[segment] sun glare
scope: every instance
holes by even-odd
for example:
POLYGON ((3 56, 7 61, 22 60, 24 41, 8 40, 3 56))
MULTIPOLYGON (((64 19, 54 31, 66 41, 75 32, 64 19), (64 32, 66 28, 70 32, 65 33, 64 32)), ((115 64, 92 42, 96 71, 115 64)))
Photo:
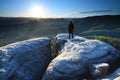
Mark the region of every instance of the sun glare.
POLYGON ((40 18, 46 17, 45 14, 45 13, 44 9, 40 6, 34 5, 36 6, 32 6, 30 10, 30 15, 31 17, 40 18))

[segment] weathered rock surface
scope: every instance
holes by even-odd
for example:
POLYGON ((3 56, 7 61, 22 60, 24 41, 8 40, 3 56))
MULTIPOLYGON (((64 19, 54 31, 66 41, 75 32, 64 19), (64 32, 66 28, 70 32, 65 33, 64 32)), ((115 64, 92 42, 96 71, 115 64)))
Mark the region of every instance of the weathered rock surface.
POLYGON ((90 67, 90 72, 93 77, 97 77, 106 75, 108 72, 109 64, 105 63, 100 63, 96 64, 91 64, 90 67))
POLYGON ((119 68, 112 73, 108 75, 101 78, 95 79, 98 80, 120 80, 120 68, 119 68))
POLYGON ((37 38, 23 41, 11 44, 1 47, 0 48, 0 80, 38 80, 38 79, 42 78, 42 76, 48 65, 50 61, 50 39, 46 37, 42 38, 37 38))
POLYGON ((68 38, 68 34, 58 34, 56 38, 56 41, 58 45, 58 47, 61 51, 62 48, 62 50, 61 54, 54 59, 52 60, 47 69, 44 75, 42 80, 69 80, 69 79, 74 77, 78 75, 84 74, 87 70, 88 69, 88 65, 96 63, 111 63, 117 58, 120 56, 119 52, 113 47, 110 45, 104 42, 97 40, 89 40, 81 37, 75 36, 74 35, 74 39, 70 40, 68 38), (60 44, 63 43, 62 45, 60 44))
MULTIPOLYGON (((58 53, 56 53, 58 56, 64 47, 64 44, 69 41, 70 41, 68 38, 69 38, 69 34, 67 33, 60 33, 62 34, 58 34, 56 37, 55 41, 56 47, 56 52, 58 53)), ((75 42, 82 42, 86 40, 85 38, 77 36, 74 36, 74 39, 71 39, 71 41, 75 42)))

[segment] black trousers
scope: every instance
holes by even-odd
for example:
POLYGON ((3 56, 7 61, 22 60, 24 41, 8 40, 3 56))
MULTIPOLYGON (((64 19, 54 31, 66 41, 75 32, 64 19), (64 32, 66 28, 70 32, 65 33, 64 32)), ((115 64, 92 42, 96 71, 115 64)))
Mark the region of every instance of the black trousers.
POLYGON ((73 40, 73 32, 69 32, 69 39, 71 39, 72 38, 73 40))

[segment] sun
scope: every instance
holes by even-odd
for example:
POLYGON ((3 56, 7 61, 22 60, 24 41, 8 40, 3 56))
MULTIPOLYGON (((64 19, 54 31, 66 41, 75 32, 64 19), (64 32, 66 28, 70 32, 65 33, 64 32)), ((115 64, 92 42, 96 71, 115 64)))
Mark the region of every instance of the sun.
POLYGON ((30 16, 33 17, 38 18, 45 17, 45 11, 44 10, 41 6, 35 5, 31 7, 30 12, 30 16))

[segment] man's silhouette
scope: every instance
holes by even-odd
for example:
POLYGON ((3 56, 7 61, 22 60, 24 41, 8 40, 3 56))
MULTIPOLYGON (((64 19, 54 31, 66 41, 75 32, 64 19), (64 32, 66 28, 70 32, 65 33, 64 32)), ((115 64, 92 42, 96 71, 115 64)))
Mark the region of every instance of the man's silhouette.
POLYGON ((74 25, 71 20, 68 27, 69 36, 69 40, 72 35, 72 39, 73 37, 74 25))

